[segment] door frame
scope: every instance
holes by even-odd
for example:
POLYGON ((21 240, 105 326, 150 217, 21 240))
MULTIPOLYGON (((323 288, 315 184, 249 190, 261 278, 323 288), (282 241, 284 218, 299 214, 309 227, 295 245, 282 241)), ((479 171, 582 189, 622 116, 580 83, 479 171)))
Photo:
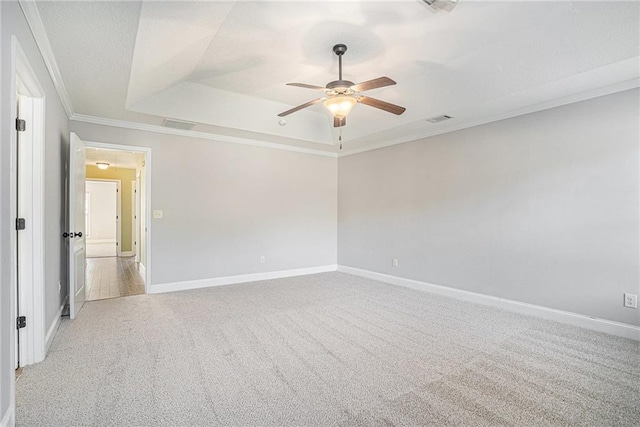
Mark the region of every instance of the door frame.
MULTIPOLYGON (((11 298, 12 302, 11 315, 12 320, 17 318, 15 302, 16 298, 20 305, 20 315, 27 316, 27 327, 21 330, 20 349, 21 367, 44 360, 53 335, 50 330, 45 336, 44 271, 44 164, 45 116, 46 95, 40 83, 16 37, 11 36, 11 118, 17 117, 17 100, 18 92, 30 99, 30 114, 33 119, 30 143, 31 147, 31 174, 21 175, 20 180, 32 190, 26 204, 26 214, 30 219, 20 241, 24 247, 18 255, 16 248, 18 240, 15 232, 10 233, 11 257, 11 298), (16 293, 16 286, 18 277, 31 279, 21 281, 20 288, 16 293)), ((11 131, 10 154, 11 170, 10 177, 10 209, 11 215, 17 214, 17 178, 16 163, 18 151, 17 142, 17 131, 11 131)), ((12 366, 15 366, 15 350, 16 329, 13 320, 10 324, 10 341, 12 366)))
MULTIPOLYGON (((121 209, 122 183, 120 179, 98 178, 85 178, 85 181, 104 182, 115 182, 117 191, 116 202, 116 213, 117 217, 116 224, 116 257, 121 257, 121 226, 122 216, 121 209)), ((87 224, 85 224, 85 236, 88 236, 87 229, 87 224)), ((89 240, 85 239, 85 244, 88 245, 88 241, 89 240)))
POLYGON ((140 203, 138 191, 139 187, 139 171, 136 171, 136 179, 132 183, 131 196, 132 194, 132 219, 131 217, 132 225, 132 232, 131 247, 134 254, 134 258, 136 262, 140 262, 139 246, 137 243, 140 238, 140 203))
POLYGON ((149 293, 152 277, 151 273, 152 255, 151 244, 152 240, 151 203, 151 194, 152 184, 151 180, 152 164, 152 149, 147 147, 92 141, 84 141, 86 147, 91 148, 97 148, 109 150, 115 150, 131 152, 144 155, 143 169, 145 184, 145 194, 140 197, 144 197, 146 209, 144 213, 146 229, 145 236, 145 258, 146 263, 144 267, 145 293, 149 293))

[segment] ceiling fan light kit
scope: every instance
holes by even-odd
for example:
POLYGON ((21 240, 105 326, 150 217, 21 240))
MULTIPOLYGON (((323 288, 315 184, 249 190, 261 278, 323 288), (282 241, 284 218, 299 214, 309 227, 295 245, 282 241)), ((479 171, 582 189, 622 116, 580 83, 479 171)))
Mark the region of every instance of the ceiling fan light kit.
POLYGON ((110 165, 109 163, 105 162, 96 162, 96 165, 99 169, 104 170, 108 169, 110 165))
POLYGON ((324 102, 324 106, 332 113, 335 118, 341 119, 346 117, 357 102, 355 98, 351 96, 343 96, 339 95, 326 99, 324 102))
POLYGON ((333 119, 334 127, 341 127, 346 125, 346 118, 356 103, 360 103, 398 115, 402 114, 406 109, 402 107, 362 95, 361 93, 368 90, 389 86, 397 83, 388 77, 382 77, 356 84, 348 80, 343 80, 342 75, 342 57, 347 50, 347 46, 343 44, 336 44, 333 48, 333 52, 338 56, 339 68, 339 73, 338 80, 330 82, 324 87, 300 83, 287 83, 287 85, 305 88, 324 92, 325 97, 316 99, 303 104, 281 113, 277 116, 283 117, 321 102, 332 113, 333 119))

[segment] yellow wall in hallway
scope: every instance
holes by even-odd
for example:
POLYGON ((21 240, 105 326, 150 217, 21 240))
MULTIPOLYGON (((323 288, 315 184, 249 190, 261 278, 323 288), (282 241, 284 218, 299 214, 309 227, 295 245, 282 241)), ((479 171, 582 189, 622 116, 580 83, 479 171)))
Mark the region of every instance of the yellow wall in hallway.
POLYGON ((97 166, 91 165, 86 165, 86 179, 117 179, 121 180, 121 246, 120 251, 125 252, 134 251, 132 244, 133 223, 132 216, 132 183, 136 178, 136 169, 128 169, 111 167, 105 170, 101 170, 97 166))

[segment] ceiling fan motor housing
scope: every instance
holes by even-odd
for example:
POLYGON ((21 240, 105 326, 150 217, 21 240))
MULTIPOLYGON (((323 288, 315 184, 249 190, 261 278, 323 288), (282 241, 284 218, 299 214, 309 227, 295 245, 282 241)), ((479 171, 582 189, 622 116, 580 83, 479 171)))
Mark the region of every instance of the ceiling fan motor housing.
POLYGON ((337 92, 342 93, 347 91, 351 86, 355 85, 356 84, 352 82, 347 80, 337 80, 335 81, 329 82, 326 86, 327 89, 334 90, 337 92))

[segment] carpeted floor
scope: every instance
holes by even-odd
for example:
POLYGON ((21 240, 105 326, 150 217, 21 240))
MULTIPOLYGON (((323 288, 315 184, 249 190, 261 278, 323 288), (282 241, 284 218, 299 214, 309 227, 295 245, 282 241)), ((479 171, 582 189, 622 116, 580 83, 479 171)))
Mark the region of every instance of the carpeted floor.
POLYGON ((284 426, 479 425, 546 425, 637 426, 640 422, 640 348, 637 342, 339 273, 322 274, 159 295, 144 295, 86 303, 77 321, 63 321, 46 361, 26 368, 17 383, 17 425, 24 426, 115 425, 119 426, 198 425, 284 426))

